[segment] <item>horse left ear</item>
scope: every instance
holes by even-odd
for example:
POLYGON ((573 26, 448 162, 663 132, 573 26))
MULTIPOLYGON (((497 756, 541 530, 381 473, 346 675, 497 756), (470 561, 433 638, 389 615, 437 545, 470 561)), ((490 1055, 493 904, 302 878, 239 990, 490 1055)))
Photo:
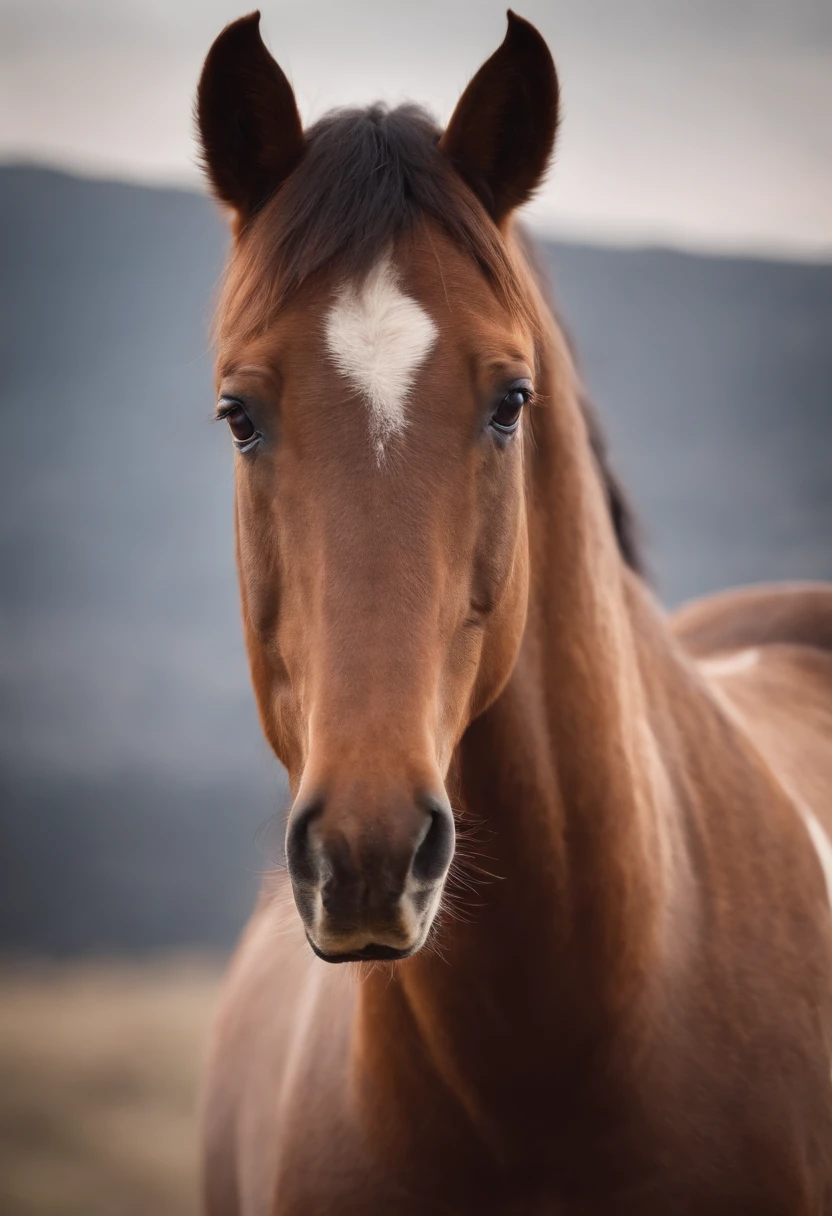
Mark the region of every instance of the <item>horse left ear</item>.
POLYGON ((293 90, 284 73, 266 49, 259 32, 260 12, 256 11, 226 26, 208 52, 198 87, 196 114, 204 166, 215 196, 235 210, 239 229, 281 185, 301 160, 307 148, 293 90))
POLYGON ((501 46, 483 65, 466 88, 438 145, 469 185, 498 225, 530 198, 544 176, 553 149, 557 127, 559 88, 555 67, 547 45, 534 26, 508 10, 508 30, 501 46))

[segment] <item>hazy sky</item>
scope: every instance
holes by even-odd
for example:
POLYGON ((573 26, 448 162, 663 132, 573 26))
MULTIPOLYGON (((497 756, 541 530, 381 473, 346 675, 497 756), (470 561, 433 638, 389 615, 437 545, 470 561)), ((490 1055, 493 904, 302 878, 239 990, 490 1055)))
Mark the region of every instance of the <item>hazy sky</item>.
MULTIPOLYGON (((832 0, 518 0, 518 12, 536 22, 551 44, 563 83, 564 119, 555 169, 535 206, 535 219, 549 230, 607 240, 664 240, 688 246, 832 257, 832 0)), ((202 57, 223 24, 247 10, 243 0, 7 0, 0 4, 0 158, 46 161, 88 172, 159 182, 195 182, 191 103, 202 57)), ((268 45, 294 81, 304 119, 313 119, 334 104, 415 98, 445 120, 470 75, 503 38, 505 7, 496 0, 356 0, 266 0, 261 24, 268 45)))

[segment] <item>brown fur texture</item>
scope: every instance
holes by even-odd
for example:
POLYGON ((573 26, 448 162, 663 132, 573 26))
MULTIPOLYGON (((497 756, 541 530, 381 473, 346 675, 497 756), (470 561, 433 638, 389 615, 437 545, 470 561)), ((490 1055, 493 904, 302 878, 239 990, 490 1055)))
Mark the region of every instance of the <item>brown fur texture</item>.
MULTIPOLYGON (((831 830, 832 587, 739 592, 694 606, 669 623, 626 562, 570 350, 511 225, 511 209, 537 184, 555 140, 557 83, 548 53, 535 30, 511 15, 507 42, 474 80, 435 155, 462 174, 451 192, 500 248, 520 309, 467 242, 428 208, 417 207, 400 229, 386 231, 401 289, 428 312, 439 336, 409 395, 407 424, 379 466, 367 436, 367 410, 327 356, 326 319, 353 266, 346 246, 284 289, 272 236, 287 230, 306 159, 251 219, 248 175, 238 201, 224 184, 236 170, 209 120, 201 135, 212 181, 239 216, 218 340, 218 395, 236 402, 260 437, 256 450, 236 456, 237 552, 246 643, 264 732, 290 775, 289 873, 269 881, 230 968, 209 1064, 204 1105, 205 1208, 209 1216, 367 1215, 561 1216, 832 1216, 832 920, 823 870, 805 822, 809 812, 831 830), (350 957, 356 941, 402 941, 402 962, 332 966, 311 954, 350 957), (511 436, 494 430, 495 412, 517 382, 534 382, 534 397, 511 436), (425 864, 425 842, 444 845, 452 807, 457 846, 450 872, 425 864), (415 873, 421 902, 405 932, 401 894, 415 873)), ((200 91, 217 99, 242 68, 214 49, 200 91)))

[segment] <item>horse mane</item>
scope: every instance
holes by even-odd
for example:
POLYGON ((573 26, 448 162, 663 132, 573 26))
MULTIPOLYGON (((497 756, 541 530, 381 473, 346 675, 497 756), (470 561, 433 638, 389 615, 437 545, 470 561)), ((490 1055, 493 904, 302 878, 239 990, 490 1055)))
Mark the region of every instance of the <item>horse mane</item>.
MULTIPOLYGON (((306 155, 279 191, 264 204, 242 229, 224 282, 219 311, 225 320, 252 333, 265 330, 285 301, 324 268, 336 265, 346 277, 363 278, 384 251, 427 217, 439 225, 459 248, 472 257, 509 313, 539 329, 539 323, 500 234, 477 198, 437 147, 441 133, 427 112, 410 103, 391 110, 377 104, 365 109, 335 110, 306 130, 306 155)), ((637 524, 625 492, 611 468, 604 434, 587 399, 580 400, 622 558, 636 573, 642 573, 637 524)), ((548 303, 540 260, 524 236, 522 244, 548 303)))

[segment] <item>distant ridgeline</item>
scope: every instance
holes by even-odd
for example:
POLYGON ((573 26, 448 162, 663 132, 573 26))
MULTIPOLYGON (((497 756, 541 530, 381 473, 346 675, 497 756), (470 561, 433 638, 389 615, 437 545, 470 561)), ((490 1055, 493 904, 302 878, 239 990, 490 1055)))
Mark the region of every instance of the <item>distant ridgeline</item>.
MULTIPOLYGON (((279 860, 285 780, 260 737, 241 643, 232 550, 231 459, 224 430, 207 425, 214 401, 207 325, 226 240, 222 224, 208 200, 193 194, 79 180, 43 169, 0 168, 0 282, 4 370, 0 390, 7 442, 2 447, 3 696, 0 711, 0 951, 63 953, 138 951, 178 945, 229 945, 243 923, 262 871, 279 860)), ((623 251, 554 244, 547 246, 561 308, 610 439, 612 458, 644 518, 655 581, 667 603, 729 584, 776 578, 832 577, 832 267, 695 257, 662 250, 623 251)))

